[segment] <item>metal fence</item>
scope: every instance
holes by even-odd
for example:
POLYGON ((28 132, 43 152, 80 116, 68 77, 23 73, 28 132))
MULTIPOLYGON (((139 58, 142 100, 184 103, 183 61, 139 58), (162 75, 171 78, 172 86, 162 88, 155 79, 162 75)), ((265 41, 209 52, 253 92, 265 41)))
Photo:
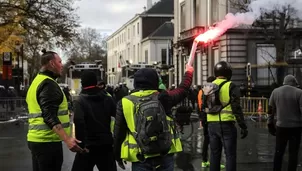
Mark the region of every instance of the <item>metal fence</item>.
POLYGON ((241 100, 241 104, 244 114, 248 115, 259 114, 267 114, 268 110, 268 99, 263 97, 242 97, 241 100))
POLYGON ((268 116, 268 99, 263 97, 242 97, 240 103, 241 101, 241 105, 243 112, 248 119, 250 119, 255 122, 258 121, 260 121, 267 120, 268 116))
POLYGON ((6 99, 0 99, 0 123, 5 122, 11 122, 20 120, 25 119, 27 119, 27 106, 24 98, 8 98, 10 99, 4 98, 6 99))
MULTIPOLYGON (((14 98, 6 99, 2 98, 4 99, 0 99, 0 121, 12 119, 26 116, 27 110, 27 106, 24 98, 14 98)), ((266 117, 268 110, 268 99, 263 97, 241 97, 240 101, 244 114, 247 116, 253 117, 257 115, 262 115, 266 117)), ((176 108, 180 106, 189 106, 193 107, 191 101, 187 98, 185 98, 182 102, 177 105, 176 108)), ((77 100, 78 96, 73 96, 73 100, 77 100)), ((195 103, 195 110, 197 107, 197 103, 195 103)))

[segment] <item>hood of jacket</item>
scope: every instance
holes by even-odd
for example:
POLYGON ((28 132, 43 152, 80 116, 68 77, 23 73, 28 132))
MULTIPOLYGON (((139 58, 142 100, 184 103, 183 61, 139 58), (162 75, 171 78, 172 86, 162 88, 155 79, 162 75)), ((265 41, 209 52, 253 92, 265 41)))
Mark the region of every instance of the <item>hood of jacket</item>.
POLYGON ((294 76, 292 75, 289 75, 285 76, 284 80, 283 85, 288 85, 298 87, 299 86, 298 82, 294 76))
POLYGON ((159 82, 159 78, 157 73, 156 70, 149 68, 145 68, 138 70, 134 75, 134 88, 138 90, 158 90, 159 82))

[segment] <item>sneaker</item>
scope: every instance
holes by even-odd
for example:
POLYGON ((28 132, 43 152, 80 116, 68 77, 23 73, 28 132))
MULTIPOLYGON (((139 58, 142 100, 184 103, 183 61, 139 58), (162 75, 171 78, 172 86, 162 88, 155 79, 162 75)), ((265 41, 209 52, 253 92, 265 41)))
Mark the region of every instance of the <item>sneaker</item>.
MULTIPOLYGON (((202 162, 201 165, 202 168, 206 168, 210 166, 210 162, 202 162)), ((221 164, 220 167, 220 169, 225 169, 225 165, 221 164)))
POLYGON ((209 167, 210 163, 208 162, 202 162, 201 165, 202 168, 206 168, 209 167))

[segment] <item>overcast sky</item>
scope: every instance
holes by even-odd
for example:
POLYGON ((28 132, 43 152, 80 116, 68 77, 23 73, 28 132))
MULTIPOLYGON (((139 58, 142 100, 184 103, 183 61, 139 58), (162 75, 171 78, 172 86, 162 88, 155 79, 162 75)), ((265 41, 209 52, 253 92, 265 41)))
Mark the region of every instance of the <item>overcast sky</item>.
MULTIPOLYGON (((108 34, 112 33, 115 31, 132 18, 135 14, 143 12, 143 7, 147 5, 147 0, 81 0, 74 4, 78 8, 77 12, 80 17, 82 27, 89 27, 97 29, 101 32, 104 32, 108 34)), ((159 0, 153 0, 154 2, 159 0)))

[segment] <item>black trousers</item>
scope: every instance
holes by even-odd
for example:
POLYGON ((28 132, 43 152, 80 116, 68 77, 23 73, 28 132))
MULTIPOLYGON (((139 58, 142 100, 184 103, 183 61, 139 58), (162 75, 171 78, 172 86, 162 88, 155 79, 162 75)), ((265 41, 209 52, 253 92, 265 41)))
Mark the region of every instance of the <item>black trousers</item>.
POLYGON ((196 102, 195 100, 191 100, 192 109, 195 110, 195 106, 196 102))
POLYGON ((220 163, 221 159, 222 147, 224 147, 226 158, 226 171, 236 171, 236 163, 237 141, 237 128, 236 128, 234 123, 232 122, 217 122, 213 123, 208 124, 210 140, 211 155, 210 162, 210 170, 213 171, 220 171, 220 163))
POLYGON ((289 145, 289 149, 288 147, 289 153, 288 167, 287 171, 295 171, 297 170, 298 156, 300 146, 301 138, 301 132, 302 128, 291 128, 277 127, 276 136, 276 143, 274 161, 274 171, 281 171, 282 169, 282 164, 283 158, 287 144, 288 143, 289 145))
POLYGON ((62 143, 60 142, 50 142, 44 143, 28 142, 28 146, 31 151, 32 157, 32 159, 33 171, 61 171, 61 169, 63 161, 63 154, 62 143))
POLYGON ((207 162, 208 160, 208 150, 210 142, 210 140, 208 130, 208 124, 204 124, 203 127, 204 139, 202 149, 202 160, 203 162, 207 162))
POLYGON ((76 154, 72 168, 72 171, 93 171, 94 166, 96 165, 99 171, 115 171, 117 170, 112 145, 103 145, 101 146, 94 146, 86 147, 89 149, 89 153, 83 154, 78 153, 76 154))

